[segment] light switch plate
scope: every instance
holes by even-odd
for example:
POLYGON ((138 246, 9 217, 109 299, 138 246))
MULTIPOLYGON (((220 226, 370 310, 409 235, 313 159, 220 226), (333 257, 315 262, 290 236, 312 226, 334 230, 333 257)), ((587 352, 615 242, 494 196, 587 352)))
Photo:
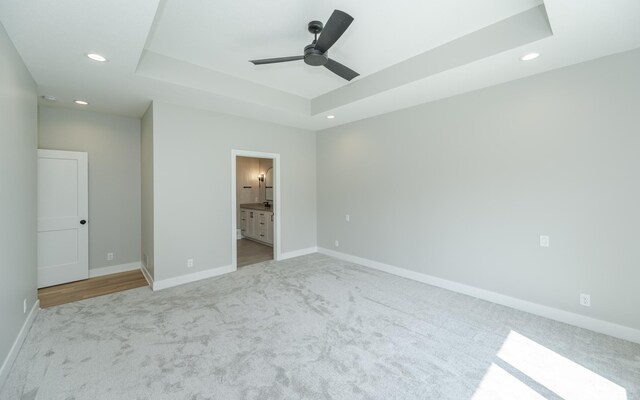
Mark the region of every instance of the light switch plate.
POLYGON ((550 243, 550 239, 549 236, 543 235, 541 235, 540 238, 540 246, 543 247, 549 247, 550 243))

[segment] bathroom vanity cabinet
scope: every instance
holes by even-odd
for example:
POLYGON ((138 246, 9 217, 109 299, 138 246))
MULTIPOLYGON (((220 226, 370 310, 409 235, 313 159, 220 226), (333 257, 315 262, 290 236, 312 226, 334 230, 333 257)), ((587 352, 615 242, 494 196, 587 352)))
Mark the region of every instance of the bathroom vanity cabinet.
POLYGON ((261 205, 240 205, 241 225, 241 232, 243 237, 261 242, 273 246, 274 238, 274 212, 261 205))

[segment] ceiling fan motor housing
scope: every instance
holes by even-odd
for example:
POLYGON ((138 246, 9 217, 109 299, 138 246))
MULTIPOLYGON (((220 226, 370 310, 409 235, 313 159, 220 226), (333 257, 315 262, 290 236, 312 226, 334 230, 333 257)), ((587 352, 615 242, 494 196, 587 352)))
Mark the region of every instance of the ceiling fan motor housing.
POLYGON ((304 62, 309 65, 314 66, 321 66, 326 64, 328 60, 328 52, 324 53, 320 51, 315 49, 315 42, 305 47, 304 52, 304 62))

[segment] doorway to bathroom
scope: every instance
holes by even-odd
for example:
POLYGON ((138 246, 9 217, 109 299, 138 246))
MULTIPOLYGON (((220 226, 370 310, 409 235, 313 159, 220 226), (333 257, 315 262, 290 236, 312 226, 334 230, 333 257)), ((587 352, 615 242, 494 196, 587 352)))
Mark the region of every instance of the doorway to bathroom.
POLYGON ((236 269, 241 267, 271 260, 278 260, 280 252, 279 233, 280 210, 279 193, 279 154, 236 150, 232 150, 232 263, 236 269))

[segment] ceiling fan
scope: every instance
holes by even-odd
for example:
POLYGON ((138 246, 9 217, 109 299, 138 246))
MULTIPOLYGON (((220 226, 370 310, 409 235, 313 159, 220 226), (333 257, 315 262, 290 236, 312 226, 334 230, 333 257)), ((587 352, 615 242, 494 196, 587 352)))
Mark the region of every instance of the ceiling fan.
POLYGON ((307 64, 313 66, 323 66, 343 78, 349 81, 358 76, 359 74, 351 69, 328 57, 328 51, 333 45, 343 34, 352 22, 354 18, 342 11, 335 9, 324 27, 321 21, 313 21, 309 22, 308 27, 309 32, 315 35, 315 40, 304 48, 304 55, 298 56, 285 57, 255 60, 249 60, 255 65, 269 64, 302 60, 307 64))

